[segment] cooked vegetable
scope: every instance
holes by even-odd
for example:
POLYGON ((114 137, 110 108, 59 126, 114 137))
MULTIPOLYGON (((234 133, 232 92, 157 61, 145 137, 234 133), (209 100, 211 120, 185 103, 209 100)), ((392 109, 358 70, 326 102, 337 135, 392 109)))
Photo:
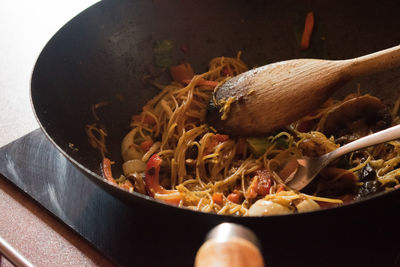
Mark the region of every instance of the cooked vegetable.
POLYGON ((141 174, 137 173, 131 173, 127 175, 126 178, 127 179, 133 183, 134 189, 137 192, 142 194, 146 194, 146 190, 145 186, 144 181, 141 174))
POLYGON ((246 140, 248 143, 251 151, 255 156, 259 156, 263 155, 266 151, 267 147, 271 144, 270 143, 267 138, 257 137, 250 137, 252 138, 247 138, 246 140))
POLYGON ((336 138, 341 138, 345 143, 353 141, 358 138, 368 135, 371 131, 375 132, 376 131, 381 130, 390 126, 391 120, 390 113, 386 110, 386 106, 378 98, 367 95, 350 98, 335 106, 327 112, 325 114, 321 119, 318 125, 320 131, 326 133, 327 137, 332 135, 336 138), (343 139, 345 135, 347 139, 343 139))
POLYGON ((249 215, 254 216, 276 215, 280 215, 285 214, 292 213, 292 210, 288 208, 288 207, 278 203, 268 200, 261 199, 257 201, 250 207, 249 211, 249 215))
POLYGON ((302 49, 306 49, 309 47, 310 43, 310 41, 314 25, 314 16, 313 12, 308 12, 306 16, 304 29, 301 40, 301 45, 300 45, 302 49))
POLYGON ((150 138, 146 140, 141 143, 140 146, 141 150, 145 153, 150 149, 153 144, 153 140, 150 138))
POLYGON ((220 193, 217 192, 213 194, 212 199, 216 204, 221 205, 223 204, 223 195, 224 194, 220 193))
MULTIPOLYGON (((206 86, 213 87, 213 88, 217 86, 220 82, 207 80, 203 79, 202 79, 196 83, 198 84, 196 85, 201 86, 206 86)), ((184 84, 189 84, 190 82, 190 80, 188 79, 186 79, 184 80, 183 81, 184 84)))
POLYGON ((117 184, 115 180, 112 175, 111 165, 111 161, 108 158, 104 157, 103 160, 103 173, 105 178, 110 182, 114 184, 117 184))
POLYGON ((243 195, 239 190, 235 189, 232 193, 227 196, 227 199, 232 202, 236 204, 240 204, 240 203, 242 199, 242 195, 243 195))
POLYGON ((212 139, 211 140, 206 147, 204 151, 205 154, 209 154, 211 153, 215 150, 216 146, 228 140, 229 138, 229 136, 228 135, 216 134, 214 135, 212 135, 210 139, 212 139))
POLYGON ((187 63, 186 63, 175 66, 171 66, 170 68, 170 72, 173 79, 176 82, 183 84, 187 81, 189 81, 193 78, 194 74, 191 65, 187 63))
MULTIPOLYGON (((115 180, 111 173, 111 162, 105 156, 105 140, 100 138, 94 141, 97 148, 102 148, 104 177, 111 182, 130 191, 134 190, 164 202, 199 211, 246 216, 251 214, 256 216, 304 212, 341 205, 384 190, 394 190, 400 187, 400 140, 390 142, 351 153, 327 166, 311 184, 305 189, 308 194, 293 191, 285 185, 285 181, 298 167, 297 159, 304 156, 319 156, 334 150, 352 137, 400 122, 397 103, 390 113, 389 108, 375 97, 351 94, 342 101, 329 100, 320 108, 274 135, 262 137, 235 137, 219 133, 205 122, 205 112, 215 86, 231 73, 235 75, 245 70, 245 65, 237 58, 224 58, 212 59, 209 72, 191 77, 186 81, 185 76, 192 76, 192 71, 187 64, 170 69, 175 80, 144 106, 141 113, 132 117, 131 129, 122 141, 121 148, 124 175, 115 180)), ((92 127, 89 132, 94 136, 103 132, 92 127)))
POLYGON ((159 184, 159 179, 160 167, 163 160, 155 153, 149 160, 146 167, 145 182, 146 190, 149 195, 153 197, 158 193, 159 199, 163 200, 168 203, 178 205, 181 200, 181 196, 177 190, 167 190, 159 184), (164 197, 161 195, 165 195, 164 197))
POLYGON ((135 128, 130 131, 124 138, 121 144, 121 153, 124 161, 132 160, 133 159, 140 159, 143 155, 138 145, 134 143, 135 139, 134 138, 137 133, 137 128, 135 128))
POLYGON ((135 159, 133 160, 129 160, 123 163, 122 167, 123 169, 123 173, 126 175, 137 172, 142 172, 146 170, 146 163, 139 159, 135 159))
POLYGON ((173 41, 169 40, 157 40, 155 44, 154 48, 153 48, 155 63, 156 66, 162 68, 166 68, 172 65, 172 60, 171 53, 174 46, 173 41))
POLYGON ((298 212, 308 212, 320 209, 320 205, 319 207, 318 203, 311 199, 305 199, 307 200, 302 200, 298 205, 297 203, 296 208, 298 212))
POLYGON ((366 164, 361 170, 359 173, 359 181, 362 182, 370 181, 375 180, 376 176, 376 171, 372 168, 370 164, 366 164))

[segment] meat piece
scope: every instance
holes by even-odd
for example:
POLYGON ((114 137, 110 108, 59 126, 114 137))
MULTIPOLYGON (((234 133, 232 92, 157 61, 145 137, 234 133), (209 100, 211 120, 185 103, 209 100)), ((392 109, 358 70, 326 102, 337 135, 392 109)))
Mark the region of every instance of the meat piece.
POLYGON ((382 186, 381 188, 381 183, 378 181, 368 181, 358 188, 356 196, 356 199, 361 199, 367 196, 375 194, 383 190, 382 186))
POLYGON ((319 194, 328 197, 336 197, 344 195, 353 193, 356 187, 356 183, 358 180, 354 173, 347 170, 333 167, 327 167, 320 173, 321 177, 318 181, 318 188, 319 194))
POLYGON ((313 132, 309 134, 308 133, 305 139, 301 142, 300 142, 298 146, 302 152, 304 156, 315 157, 331 152, 340 146, 338 145, 337 145, 333 142, 325 137, 324 135, 313 132))
POLYGON ((368 135, 371 131, 374 132, 384 129, 390 126, 391 120, 391 116, 387 109, 386 105, 381 102, 378 98, 368 95, 364 95, 346 100, 339 105, 333 108, 322 117, 318 125, 320 130, 329 137, 330 136, 341 137, 337 141, 341 143, 347 143, 364 136, 368 135))
POLYGON ((376 175, 376 171, 368 164, 367 165, 363 167, 359 173, 359 181, 363 182, 375 180, 376 175))

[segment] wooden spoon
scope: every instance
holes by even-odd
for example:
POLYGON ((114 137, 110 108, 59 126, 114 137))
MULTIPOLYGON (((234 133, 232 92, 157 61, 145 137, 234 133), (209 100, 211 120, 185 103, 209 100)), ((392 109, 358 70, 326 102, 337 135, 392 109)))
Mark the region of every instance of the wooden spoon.
POLYGON ((267 133, 285 126, 315 110, 319 107, 342 85, 354 77, 362 76, 389 69, 400 65, 400 45, 358 58, 346 60, 297 59, 274 63, 250 70, 228 80, 217 88, 208 107, 207 116, 207 122, 220 132, 235 135, 259 135, 267 133))

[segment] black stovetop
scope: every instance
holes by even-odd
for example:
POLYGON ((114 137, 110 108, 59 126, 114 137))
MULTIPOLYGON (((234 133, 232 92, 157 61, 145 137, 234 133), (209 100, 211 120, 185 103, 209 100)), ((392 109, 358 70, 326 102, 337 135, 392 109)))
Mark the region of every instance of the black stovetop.
MULTIPOLYGON (((165 220, 173 221, 175 216, 143 215, 133 206, 129 205, 105 191, 86 177, 61 154, 47 139, 39 129, 0 149, 0 173, 74 230, 119 266, 192 266, 196 250, 205 236, 204 228, 189 224, 185 229, 163 228, 165 220)), ((265 222, 265 229, 257 229, 263 244, 267 266, 400 266, 400 201, 392 202, 374 202, 365 208, 353 209, 347 212, 327 214, 326 227, 320 224, 316 226, 316 231, 311 232, 296 220, 287 229, 265 222)), ((305 221, 309 226, 320 221, 305 221)), ((254 224, 259 228, 260 224, 254 224)))

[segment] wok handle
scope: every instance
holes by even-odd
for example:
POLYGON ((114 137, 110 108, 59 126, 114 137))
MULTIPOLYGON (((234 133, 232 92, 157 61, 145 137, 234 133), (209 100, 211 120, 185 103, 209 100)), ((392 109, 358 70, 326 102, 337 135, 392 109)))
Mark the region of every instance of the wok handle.
POLYGON ((217 226, 210 231, 206 238, 206 242, 201 246, 197 253, 195 260, 195 267, 208 267, 212 266, 227 267, 243 267, 247 266, 264 267, 264 261, 259 248, 260 246, 257 238, 253 232, 247 228, 233 223, 224 223, 217 226))

